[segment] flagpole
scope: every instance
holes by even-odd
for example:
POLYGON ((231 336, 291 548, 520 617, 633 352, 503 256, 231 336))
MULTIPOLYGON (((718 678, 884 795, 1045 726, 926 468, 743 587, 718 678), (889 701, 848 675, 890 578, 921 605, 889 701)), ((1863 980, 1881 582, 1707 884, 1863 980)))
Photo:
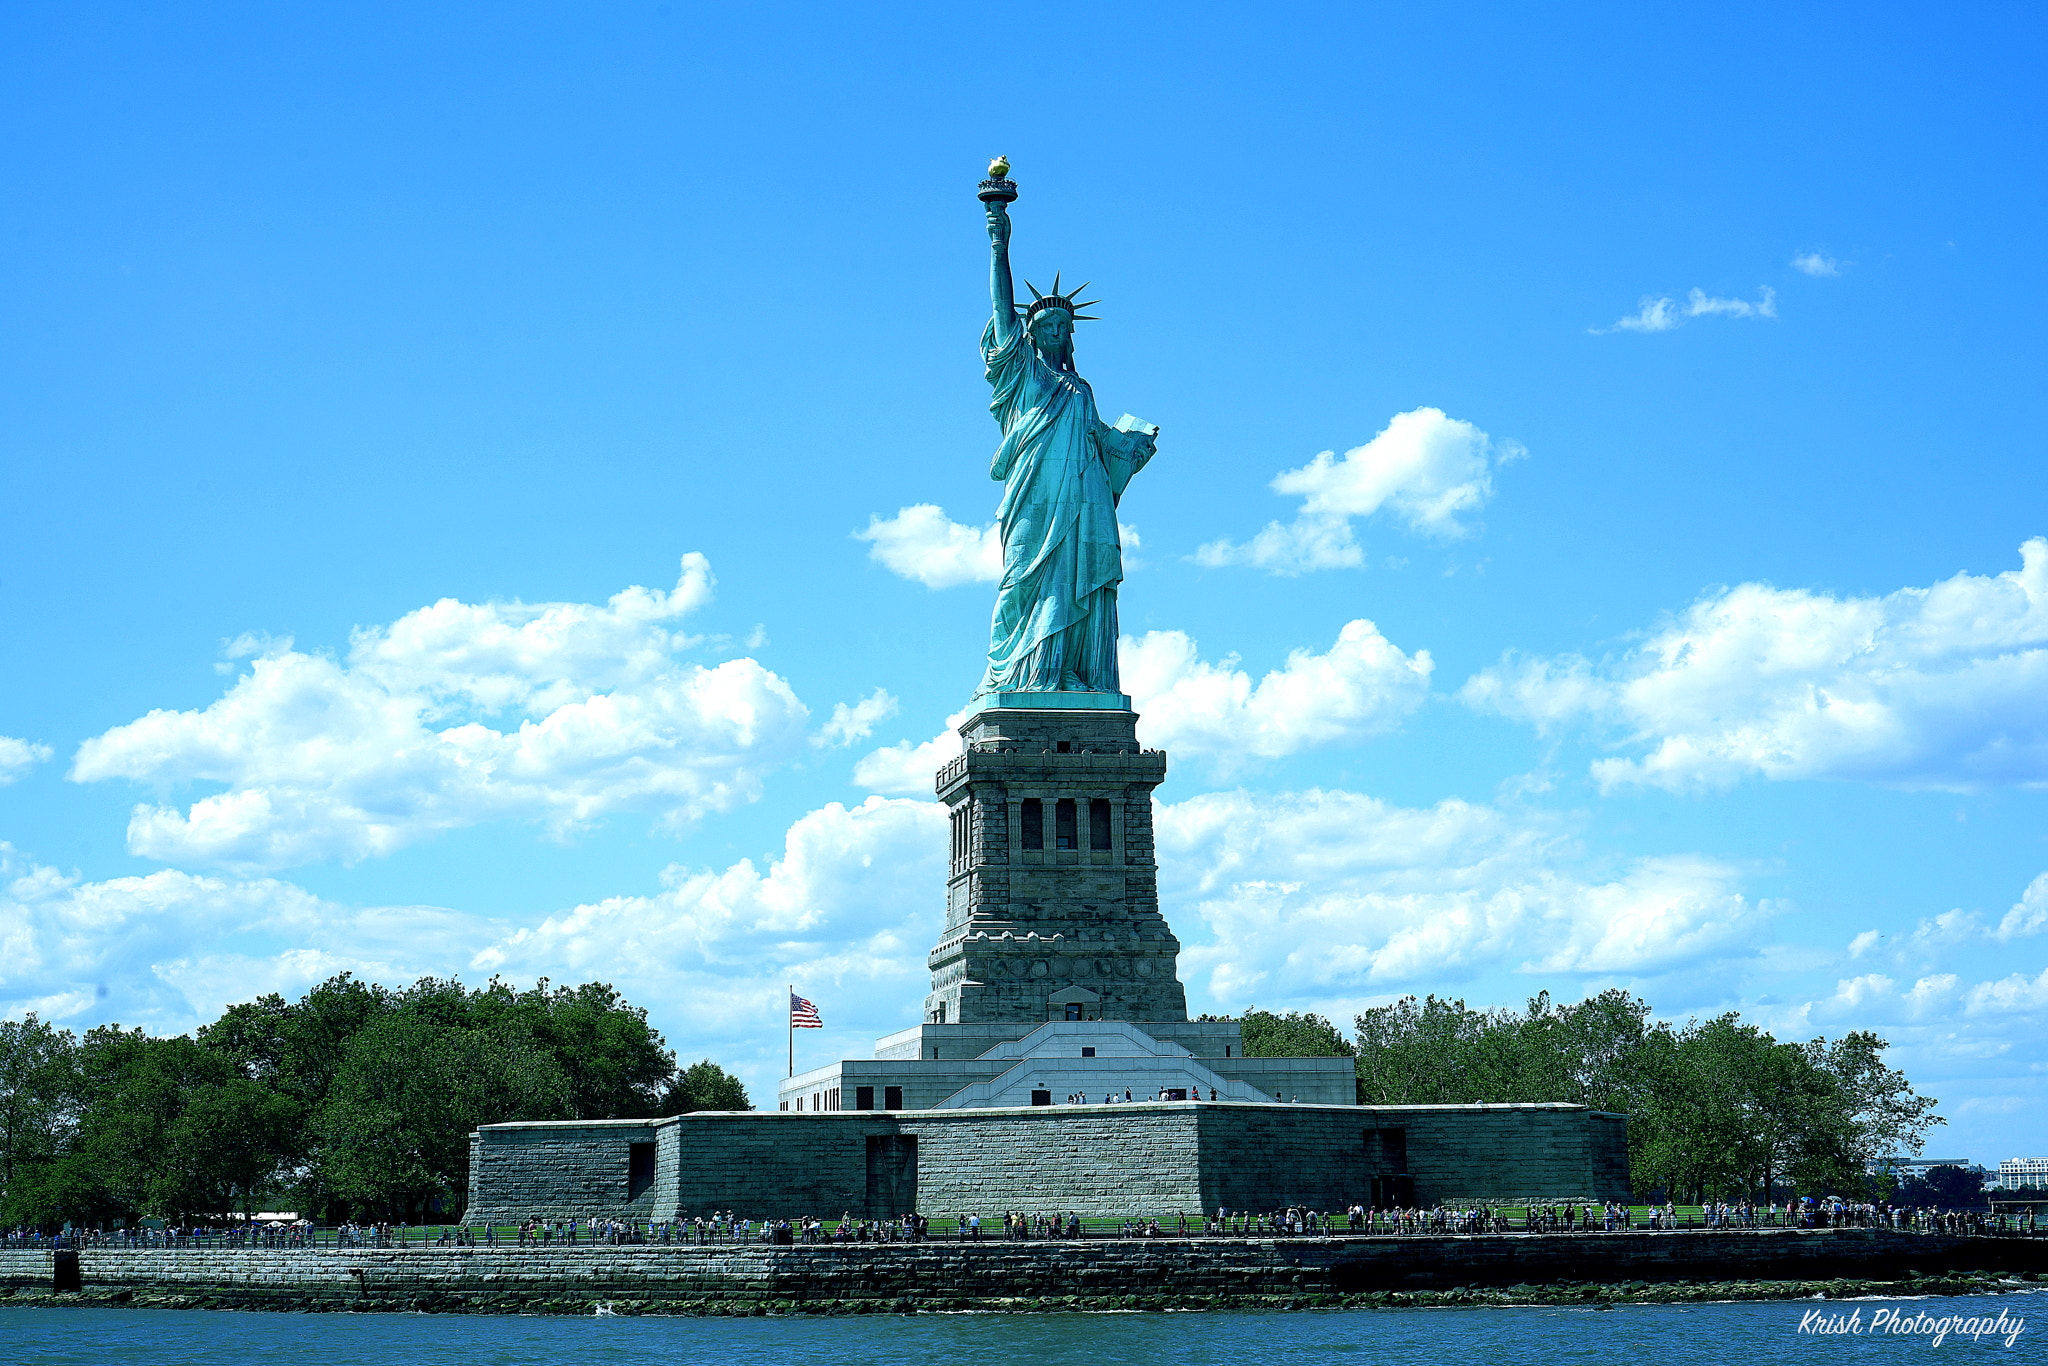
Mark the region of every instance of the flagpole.
MULTIPOLYGON (((789 1067, 788 1076, 793 1078, 793 1038, 794 1034, 793 1021, 793 1004, 789 1009, 788 1029, 789 1045, 789 1067)), ((787 988, 792 1002, 794 997, 793 983, 787 988)))

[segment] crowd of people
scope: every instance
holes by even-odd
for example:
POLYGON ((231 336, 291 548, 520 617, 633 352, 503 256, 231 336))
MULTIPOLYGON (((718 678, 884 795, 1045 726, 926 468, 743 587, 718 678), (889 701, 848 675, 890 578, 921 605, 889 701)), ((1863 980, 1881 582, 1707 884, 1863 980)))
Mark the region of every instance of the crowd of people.
POLYGON ((121 1250, 192 1248, 199 1249, 284 1249, 314 1246, 316 1239, 332 1244, 341 1240, 341 1229, 319 1231, 307 1220, 282 1220, 211 1225, 167 1225, 143 1224, 111 1228, 67 1229, 53 1233, 23 1227, 0 1235, 0 1244, 9 1247, 58 1247, 121 1250))
POLYGON ((1669 1203, 1644 1207, 1580 1202, 1515 1207, 1457 1206, 1376 1209, 1359 1202, 1336 1214, 1297 1206, 1266 1212, 1220 1207, 1212 1213, 1086 1221, 1076 1212, 1005 1212, 985 1218, 978 1213, 867 1219, 845 1213, 834 1223, 817 1216, 777 1220, 743 1218, 729 1211, 670 1219, 532 1218, 504 1232, 496 1225, 411 1226, 403 1222, 347 1223, 324 1230, 305 1220, 43 1232, 22 1227, 0 1234, 0 1246, 128 1249, 367 1248, 476 1246, 530 1248, 642 1245, 917 1243, 935 1241, 1124 1239, 1166 1237, 1282 1238, 1314 1235, 1399 1236, 1743 1229, 1876 1227, 1911 1232, 1982 1236, 2030 1236, 2039 1232, 2035 1211, 1946 1210, 1809 1197, 1781 1202, 1715 1202, 1683 1211, 1669 1203))

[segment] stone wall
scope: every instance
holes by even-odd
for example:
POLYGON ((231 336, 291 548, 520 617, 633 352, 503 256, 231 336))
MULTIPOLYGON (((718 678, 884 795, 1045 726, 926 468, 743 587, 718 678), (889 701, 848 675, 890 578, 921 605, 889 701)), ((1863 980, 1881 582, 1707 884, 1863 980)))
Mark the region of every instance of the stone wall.
MULTIPOLYGON (((438 1308, 465 1297, 507 1309, 527 1300, 978 1301, 1056 1296, 1167 1295, 1211 1300, 1575 1281, 1797 1280, 1994 1268, 2037 1270, 2048 1264, 2048 1239, 1968 1238, 1863 1230, 1282 1239, 1186 1239, 854 1245, 577 1248, 457 1248, 192 1252, 84 1250, 80 1263, 86 1290, 225 1292, 229 1303, 293 1297, 438 1308)), ((53 1261, 48 1251, 0 1249, 0 1286, 12 1291, 49 1290, 53 1261)))
POLYGON ((1406 1175, 1417 1203, 1614 1199, 1626 1194, 1624 1130, 1618 1120, 1569 1105, 1367 1107, 1178 1102, 1149 1104, 904 1112, 702 1113, 664 1120, 509 1124, 483 1127, 475 1141, 468 1217, 471 1222, 515 1222, 530 1217, 673 1217, 727 1211, 749 1218, 1057 1210, 1098 1217, 1170 1214, 1217 1208, 1270 1210, 1298 1204, 1328 1210, 1373 1200, 1376 1181, 1406 1175), (631 1143, 658 1143, 655 1186, 632 1200, 626 1190, 631 1143))
POLYGON ((1078 1106, 1070 1119, 1022 1130, 1015 1110, 966 1110, 908 1120, 902 1128, 918 1138, 920 1212, 1065 1211, 1110 1217, 1202 1209, 1199 1179, 1200 1123, 1195 1105, 1078 1106))
POLYGON ((1589 1199, 1627 1198, 1628 1187, 1625 1118, 1561 1104, 1499 1104, 1460 1106, 1356 1106, 1357 1123, 1372 1129, 1401 1129, 1406 1137, 1406 1171, 1422 1203, 1550 1201, 1567 1192, 1589 1199))
POLYGON ((935 790, 952 815, 945 929, 928 959, 933 978, 923 1017, 931 1023, 1043 1022, 1064 1012, 1050 997, 1078 988, 1090 994, 1082 1017, 1139 1022, 1186 1019, 1185 991, 1177 976, 1178 942, 1159 911, 1151 793, 1167 774, 1164 754, 1140 749, 1135 733, 1137 715, 1128 711, 990 709, 969 718, 960 728, 967 750, 938 770, 935 790), (1062 800, 1075 803, 1075 848, 1057 849, 1056 811, 1062 800), (1092 802, 1102 802, 1110 818, 1106 847, 1094 848, 1088 813, 1092 802), (1043 818, 1041 848, 1025 847, 1025 802, 1037 802, 1043 818))
POLYGON ((662 1193, 675 1189, 674 1121, 623 1120, 492 1126, 471 1136, 471 1202, 474 1207, 479 1192, 488 1192, 492 1207, 506 1212, 496 1217, 514 1222, 542 1211, 558 1216, 673 1218, 673 1202, 661 1204, 662 1193), (657 1142, 657 1182, 636 1199, 629 1196, 629 1167, 631 1144, 657 1142))

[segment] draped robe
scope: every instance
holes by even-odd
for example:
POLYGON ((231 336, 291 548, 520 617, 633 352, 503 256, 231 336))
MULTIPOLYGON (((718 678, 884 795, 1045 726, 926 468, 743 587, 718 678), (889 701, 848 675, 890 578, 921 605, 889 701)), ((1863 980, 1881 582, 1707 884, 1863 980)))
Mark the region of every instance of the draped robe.
POLYGON ((1001 345, 992 319, 982 340, 992 409, 1004 435, 990 466, 991 477, 1006 484, 997 516, 1003 552, 1003 572, 993 614, 987 671, 975 693, 1060 691, 1119 692, 1116 593, 1123 576, 1116 508, 1126 485, 1151 457, 1144 437, 1101 423, 1088 382, 1043 361, 1021 327, 1001 345))

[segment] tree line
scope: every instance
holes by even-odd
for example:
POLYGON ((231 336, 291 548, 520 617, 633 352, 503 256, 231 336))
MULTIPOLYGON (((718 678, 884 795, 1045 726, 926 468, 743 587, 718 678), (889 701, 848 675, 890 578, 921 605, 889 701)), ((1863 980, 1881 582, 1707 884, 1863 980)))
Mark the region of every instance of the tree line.
POLYGON ((604 983, 519 990, 495 978, 480 990, 432 977, 395 991, 342 973, 292 1003, 273 993, 231 1008, 190 1036, 160 1036, 107 1024, 78 1035, 37 1018, 0 1023, 0 1221, 7 1226, 115 1226, 151 1216, 175 1222, 283 1207, 323 1220, 455 1218, 468 1194, 470 1132, 480 1124, 517 1120, 634 1118, 752 1107, 740 1082, 708 1059, 683 1069, 644 1013, 604 983))
POLYGON ((1358 1101, 1368 1105, 1565 1101, 1627 1115, 1630 1180, 1637 1196, 1697 1203, 1712 1199, 1782 1199, 1788 1191, 1870 1199, 1898 1194, 1884 1159, 1920 1151, 1926 1133, 1941 1121, 1933 1099, 1916 1094, 1906 1076, 1883 1061, 1888 1042, 1868 1031, 1852 1031, 1833 1041, 1782 1042, 1733 1012, 1681 1024, 1653 1021, 1648 1004, 1617 988, 1572 1005, 1557 1005, 1545 991, 1521 1009, 1469 1009, 1462 1000, 1408 997, 1355 1016, 1350 1039, 1321 1015, 1250 1010, 1241 1019, 1247 1056, 1350 1056, 1355 1060, 1358 1101))

